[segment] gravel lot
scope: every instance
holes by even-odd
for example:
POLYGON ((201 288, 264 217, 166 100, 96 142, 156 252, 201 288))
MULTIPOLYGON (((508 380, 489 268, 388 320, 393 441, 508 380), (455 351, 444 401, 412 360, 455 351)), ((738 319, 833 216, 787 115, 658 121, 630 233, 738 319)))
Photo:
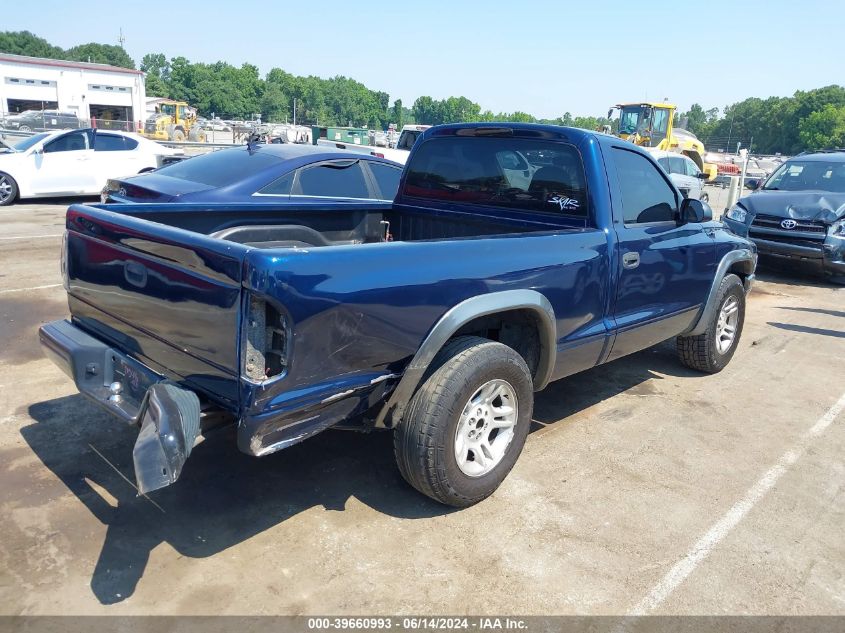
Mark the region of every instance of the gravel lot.
POLYGON ((42 355, 37 342, 38 325, 67 315, 58 265, 65 201, 20 205, 0 213, 0 614, 485 614, 845 614, 845 398, 845 290, 811 280, 763 275, 750 297, 745 333, 732 364, 718 376, 699 376, 676 363, 673 342, 551 385, 537 400, 534 431, 514 471, 495 495, 474 508, 452 512, 409 489, 394 468, 390 435, 329 432, 278 454, 257 460, 238 453, 230 431, 222 431, 196 447, 178 484, 145 498, 135 497, 131 452, 136 433, 80 397, 69 379, 42 355))

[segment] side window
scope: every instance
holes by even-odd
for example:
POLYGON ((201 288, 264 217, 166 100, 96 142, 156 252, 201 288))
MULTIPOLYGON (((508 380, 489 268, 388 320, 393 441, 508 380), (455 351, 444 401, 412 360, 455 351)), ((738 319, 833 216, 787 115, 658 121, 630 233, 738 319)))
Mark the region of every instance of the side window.
POLYGON ((677 207, 677 201, 673 190, 657 168, 646 158, 638 153, 620 148, 614 147, 613 152, 622 197, 623 219, 626 224, 675 221, 677 207))
POLYGON ((309 196, 357 198, 370 198, 369 194, 361 167, 357 161, 337 161, 304 169, 299 172, 299 194, 309 196))
POLYGON ((295 172, 292 171, 284 175, 271 183, 259 191, 258 193, 268 195, 289 195, 291 192, 291 188, 295 172))
POLYGON ((671 173, 670 169, 669 158, 667 157, 663 157, 658 159, 658 162, 661 167, 665 170, 667 174, 671 173))
POLYGON ((688 158, 683 158, 684 162, 686 166, 686 175, 694 177, 698 177, 700 171, 697 166, 692 160, 688 158))
POLYGON ((685 159, 680 156, 674 156, 668 158, 670 165, 670 171, 669 173, 682 175, 686 175, 685 159))
POLYGON ((127 148, 123 136, 111 134, 97 133, 95 136, 95 151, 103 151, 107 152, 116 151, 125 151, 127 148))
POLYGON ((375 162, 369 162, 368 164, 372 174, 380 190, 382 199, 394 200, 398 189, 401 176, 401 169, 387 165, 375 162))
POLYGON ((89 148, 88 141, 88 136, 86 132, 72 132, 59 137, 51 141, 44 146, 44 152, 47 153, 85 150, 89 148))
POLYGON ((668 110, 657 108, 653 109, 653 131, 660 134, 665 135, 668 126, 669 114, 668 110))

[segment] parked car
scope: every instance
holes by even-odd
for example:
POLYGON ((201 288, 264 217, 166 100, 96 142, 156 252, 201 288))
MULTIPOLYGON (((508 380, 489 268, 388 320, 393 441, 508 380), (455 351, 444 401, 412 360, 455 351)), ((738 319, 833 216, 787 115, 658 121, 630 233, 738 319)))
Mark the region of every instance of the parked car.
POLYGON ((211 120, 206 120, 203 126, 206 130, 226 132, 231 132, 232 128, 220 119, 215 119, 211 120))
POLYGON ((723 189, 729 187, 731 180, 731 176, 722 174, 716 176, 709 184, 723 189))
POLYGON ((666 172, 672 181, 685 197, 701 200, 707 203, 709 196, 703 190, 703 184, 707 176, 689 157, 681 154, 659 150, 652 150, 652 155, 666 172))
POLYGON ((739 200, 725 215, 724 223, 738 235, 749 237, 758 247, 762 262, 783 265, 789 268, 810 271, 824 276, 837 283, 845 283, 845 151, 832 151, 799 155, 785 162, 755 191, 739 200))
POLYGON ((369 155, 358 155, 320 146, 289 144, 253 144, 208 153, 174 165, 164 167, 154 172, 127 178, 110 180, 103 195, 103 202, 277 202, 282 201, 324 203, 328 201, 350 199, 373 200, 393 200, 399 184, 401 165, 369 155))
POLYGON ((81 127, 81 123, 76 114, 69 112, 62 112, 55 110, 28 110, 19 114, 7 116, 2 122, 2 127, 9 130, 16 130, 22 132, 27 132, 49 130, 76 129, 81 127))
POLYGON ((531 425, 534 394, 553 381, 676 337, 680 362, 705 373, 722 371, 734 355, 743 329, 746 293, 754 277, 756 258, 753 244, 712 221, 708 205, 682 196, 653 158, 641 148, 607 135, 556 126, 482 123, 440 126, 424 132, 413 148, 395 201, 390 205, 373 203, 256 205, 160 204, 93 207, 74 204, 68 211, 62 267, 71 316, 40 328, 42 348, 75 382, 81 393, 140 429, 133 456, 139 491, 144 493, 175 483, 200 433, 223 417, 235 423, 239 449, 256 457, 276 452, 332 427, 392 430, 398 471, 418 491, 452 506, 469 506, 496 490, 519 457, 531 425), (513 152, 545 161, 522 187, 509 180, 501 162, 513 152))
POLYGON ((106 132, 89 128, 65 132, 42 132, 7 145, 0 153, 0 206, 13 204, 17 199, 56 196, 96 195, 101 192, 108 179, 155 169, 168 157, 178 152, 135 134, 112 131, 106 132))

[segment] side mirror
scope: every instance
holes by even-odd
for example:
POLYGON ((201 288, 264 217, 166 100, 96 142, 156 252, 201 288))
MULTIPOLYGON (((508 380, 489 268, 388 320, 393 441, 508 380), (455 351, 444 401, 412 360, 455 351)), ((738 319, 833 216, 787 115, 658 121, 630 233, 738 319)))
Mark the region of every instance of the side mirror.
POLYGON ((696 177, 702 180, 706 180, 708 177, 707 173, 703 172, 699 172, 696 177))
POLYGON ((686 198, 681 203, 680 218, 682 224, 691 223, 699 223, 711 221, 713 218, 713 213, 711 208, 708 204, 696 199, 686 198))

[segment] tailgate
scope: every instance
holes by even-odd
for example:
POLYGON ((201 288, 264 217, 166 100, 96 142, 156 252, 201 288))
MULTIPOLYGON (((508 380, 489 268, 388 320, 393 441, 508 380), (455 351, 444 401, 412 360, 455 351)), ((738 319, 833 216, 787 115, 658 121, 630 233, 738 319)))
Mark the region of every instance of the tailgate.
POLYGON ((241 274, 246 247, 169 226, 83 205, 72 205, 67 214, 66 250, 64 260, 71 315, 75 323, 158 371, 188 384, 230 408, 237 408, 238 396, 241 274))

